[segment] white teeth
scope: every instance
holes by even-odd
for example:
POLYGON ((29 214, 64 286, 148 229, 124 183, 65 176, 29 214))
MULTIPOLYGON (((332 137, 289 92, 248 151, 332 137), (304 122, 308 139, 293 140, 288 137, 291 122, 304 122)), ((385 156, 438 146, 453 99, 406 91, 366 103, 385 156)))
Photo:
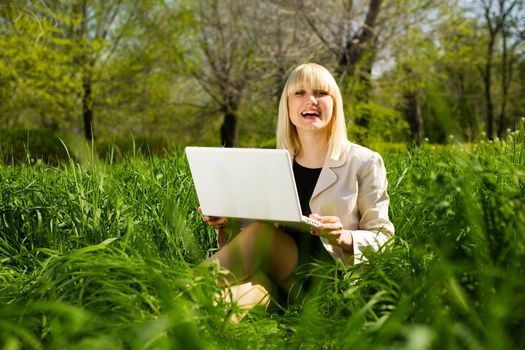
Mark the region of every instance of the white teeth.
POLYGON ((307 112, 302 112, 301 115, 304 116, 319 116, 319 113, 314 111, 305 111, 307 112))

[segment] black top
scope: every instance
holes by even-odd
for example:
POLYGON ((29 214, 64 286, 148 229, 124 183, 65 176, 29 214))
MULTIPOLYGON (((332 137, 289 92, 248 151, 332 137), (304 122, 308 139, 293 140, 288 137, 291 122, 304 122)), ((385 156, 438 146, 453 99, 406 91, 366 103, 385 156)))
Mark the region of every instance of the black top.
MULTIPOLYGON (((312 195, 318 179, 321 172, 322 168, 307 168, 300 165, 294 159, 293 166, 294 176, 298 192, 302 213, 303 215, 308 216, 311 212, 309 205, 309 201, 312 195)), ((332 261, 331 257, 323 246, 319 238, 310 234, 303 232, 287 232, 294 240, 297 246, 299 258, 299 265, 310 262, 314 260, 332 261)))
POLYGON ((304 167, 299 164, 294 160, 293 165, 293 169, 295 181, 297 187, 302 213, 303 215, 308 216, 311 212, 309 205, 309 201, 312 195, 318 179, 321 172, 322 168, 308 168, 304 167))

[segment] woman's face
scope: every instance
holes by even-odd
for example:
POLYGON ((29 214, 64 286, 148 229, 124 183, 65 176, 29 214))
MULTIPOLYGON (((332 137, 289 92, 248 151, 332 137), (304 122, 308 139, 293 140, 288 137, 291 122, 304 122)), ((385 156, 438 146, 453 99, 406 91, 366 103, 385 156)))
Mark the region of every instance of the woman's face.
POLYGON ((298 131, 320 131, 325 129, 328 125, 333 115, 334 101, 327 91, 316 89, 301 88, 292 92, 288 99, 288 105, 289 117, 291 121, 296 127, 298 131))

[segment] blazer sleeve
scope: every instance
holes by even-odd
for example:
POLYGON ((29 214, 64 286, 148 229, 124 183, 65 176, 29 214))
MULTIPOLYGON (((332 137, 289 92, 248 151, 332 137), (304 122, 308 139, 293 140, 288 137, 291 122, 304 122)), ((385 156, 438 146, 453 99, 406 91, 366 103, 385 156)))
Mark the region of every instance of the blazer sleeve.
POLYGON ((386 175, 386 171, 383 160, 379 154, 374 152, 367 162, 363 166, 362 170, 358 176, 358 197, 357 201, 359 212, 361 216, 359 221, 358 230, 352 230, 354 255, 353 256, 354 264, 362 262, 366 260, 365 256, 367 251, 377 251, 382 248, 385 244, 394 234, 394 226, 390 220, 388 212, 389 204, 389 197, 387 191, 388 183, 386 175))
POLYGON ((388 185, 385 166, 383 160, 379 154, 374 152, 358 177, 358 184, 359 188, 358 192, 357 203, 361 217, 359 221, 359 230, 352 230, 352 234, 354 245, 354 263, 358 263, 366 260, 365 255, 367 251, 379 251, 394 234, 394 226, 388 216, 388 208, 390 201, 387 191, 388 185))
POLYGON ((378 153, 373 152, 371 155, 367 155, 360 168, 357 174, 358 188, 358 193, 357 204, 360 217, 357 229, 352 229, 351 231, 353 238, 353 254, 345 251, 342 248, 329 244, 327 240, 321 237, 324 246, 334 259, 340 259, 347 264, 357 264, 366 261, 366 253, 370 251, 379 251, 388 241, 394 234, 394 227, 388 216, 389 198, 387 191, 388 185, 384 163, 381 157, 378 153))

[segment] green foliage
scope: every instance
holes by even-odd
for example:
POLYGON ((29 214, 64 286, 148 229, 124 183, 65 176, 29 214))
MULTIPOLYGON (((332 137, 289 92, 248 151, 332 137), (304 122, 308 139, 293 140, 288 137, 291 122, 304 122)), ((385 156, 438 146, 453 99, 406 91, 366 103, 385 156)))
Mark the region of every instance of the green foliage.
POLYGON ((477 144, 471 153, 460 144, 432 152, 414 149, 408 157, 400 156, 393 163, 390 159, 390 170, 401 175, 395 182, 391 182, 392 214, 400 239, 411 251, 403 257, 408 258, 411 271, 407 271, 401 289, 405 291, 408 299, 401 302, 395 313, 402 313, 414 323, 432 326, 426 329, 432 334, 436 348, 447 348, 464 346, 478 348, 517 347, 525 341, 516 332, 524 314, 512 312, 524 301, 513 296, 523 285, 518 275, 523 274, 525 208, 523 164, 524 133, 522 129, 504 144, 477 144))
POLYGON ((27 130, 0 130, 0 153, 3 163, 15 165, 24 164, 34 164, 38 162, 55 165, 67 162, 71 159, 82 161, 90 159, 104 159, 110 162, 122 160, 129 156, 142 156, 147 157, 158 156, 167 157, 177 146, 174 141, 160 136, 155 137, 133 136, 123 137, 101 138, 92 143, 87 142, 81 137, 76 138, 66 134, 58 134, 46 129, 29 129, 27 130))
POLYGON ((2 57, 0 69, 0 119, 3 128, 33 128, 42 127, 57 131, 68 131, 78 132, 83 129, 82 116, 86 106, 93 110, 95 117, 95 135, 127 135, 130 129, 139 134, 148 135, 165 129, 173 123, 173 116, 183 116, 194 113, 195 108, 177 108, 184 102, 191 104, 190 100, 180 102, 178 87, 190 91, 181 60, 182 50, 181 33, 187 26, 191 14, 184 6, 184 2, 166 4, 150 1, 85 1, 90 16, 83 17, 77 5, 61 1, 43 2, 26 2, 25 6, 14 1, 9 1, 0 7, 0 50, 2 57), (83 105, 82 100, 85 95, 87 105, 83 105))
POLYGON ((125 158, 130 156, 143 155, 147 157, 158 156, 167 156, 174 147, 173 142, 163 137, 143 137, 145 136, 133 137, 131 134, 129 137, 107 138, 98 139, 95 144, 96 152, 101 159, 106 159, 110 158, 117 160, 125 158))
MULTIPOLYGON (((238 139, 241 146, 259 145, 274 135, 278 99, 289 69, 301 62, 316 61, 330 68, 337 76, 345 33, 349 35, 356 29, 342 13, 342 3, 329 4, 320 11, 313 2, 306 2, 303 8, 280 2, 171 1, 95 0, 83 1, 90 16, 82 17, 80 5, 70 1, 22 1, 6 0, 0 7, 0 129, 41 128, 78 135, 82 133, 83 97, 89 92, 86 105, 93 108, 95 138, 125 137, 131 132, 138 137, 166 137, 179 143, 220 144, 219 131, 225 109, 235 110, 239 119, 238 139), (306 7, 331 20, 305 28, 301 13, 306 7), (319 42, 311 27, 320 31, 326 42, 319 42), (217 4, 218 16, 213 16, 212 4, 217 4), (307 35, 297 36, 297 30, 304 30, 307 35)), ((353 138, 368 144, 405 140, 406 123, 400 118, 406 106, 406 94, 413 94, 422 110, 426 136, 433 142, 444 142, 450 133, 469 141, 476 139, 485 126, 486 110, 480 71, 486 62, 487 33, 477 19, 476 5, 454 1, 404 1, 380 8, 377 31, 378 52, 367 53, 355 67, 356 73, 373 67, 372 81, 354 75, 336 77, 340 84, 349 122, 370 117, 371 129, 349 128, 353 138), (370 101, 362 106, 355 101, 370 101)), ((522 116, 524 81, 523 43, 509 37, 509 59, 512 64, 504 129, 515 125, 522 116)), ((494 54, 493 84, 494 106, 497 120, 502 107, 501 66, 502 58, 500 40, 494 54)), ((355 6, 353 17, 366 12, 366 1, 355 6)), ((523 27, 520 18, 508 26, 523 27)))
POLYGON ((45 127, 55 130, 71 127, 71 110, 78 108, 76 96, 80 93, 80 83, 76 77, 76 73, 73 61, 76 51, 73 41, 64 37, 63 28, 58 28, 51 19, 45 16, 39 16, 38 11, 41 10, 39 3, 25 8, 17 6, 14 2, 9 1, 0 7, 0 17, 2 21, 2 27, 0 31, 0 50, 2 57, 0 64, 0 119, 3 128, 10 127, 45 127))
POLYGON ((445 143, 450 135, 454 135, 456 137, 463 138, 463 133, 460 125, 460 121, 452 111, 449 101, 443 95, 444 89, 439 83, 432 83, 428 85, 426 100, 422 112, 426 117, 425 130, 425 134, 430 141, 436 143, 445 143))
POLYGON ((525 265, 525 126, 522 121, 518 129, 507 134, 504 140, 490 141, 483 139, 474 144, 466 145, 449 140, 449 145, 437 147, 426 143, 422 148, 383 147, 388 172, 391 214, 397 233, 390 247, 379 253, 369 254, 369 265, 363 269, 314 262, 306 274, 314 278, 313 288, 302 301, 284 309, 254 310, 235 326, 227 320, 239 310, 224 301, 215 281, 221 272, 217 268, 195 265, 212 252, 214 232, 204 224, 195 210, 197 203, 186 162, 181 150, 171 150, 165 158, 126 157, 112 164, 96 161, 52 167, 43 164, 0 167, 0 344, 3 348, 207 348, 345 348, 368 349, 401 348, 477 349, 520 348, 525 344, 522 328, 525 318, 524 279, 525 265))
POLYGON ((62 139, 63 135, 58 135, 50 130, 42 129, 30 130, 12 130, 10 131, 0 130, 0 153, 1 161, 6 164, 17 164, 21 163, 28 164, 34 164, 42 161, 49 164, 57 164, 68 161, 70 156, 62 139))
POLYGON ((131 256, 115 248, 110 240, 65 254, 52 255, 38 273, 28 278, 20 276, 18 283, 25 287, 21 295, 10 294, 21 291, 4 288, 2 296, 17 299, 1 309, 2 320, 0 324, 1 346, 5 347, 11 343, 34 348, 78 348, 82 349, 105 348, 163 348, 167 349, 208 348, 207 341, 199 337, 199 330, 204 323, 207 329, 224 328, 224 324, 218 323, 216 314, 227 308, 221 300, 216 298, 219 289, 213 286, 213 279, 217 277, 218 270, 212 268, 202 272, 198 278, 193 278, 193 273, 186 265, 172 265, 160 260, 150 258, 146 261, 139 256, 131 256), (208 315, 208 319, 194 319, 199 315, 208 315))
POLYGON ((374 103, 359 103, 349 113, 346 118, 354 121, 361 118, 367 118, 369 123, 366 128, 352 123, 348 128, 349 138, 360 142, 367 145, 379 142, 385 142, 389 143, 396 142, 405 142, 409 137, 409 128, 408 124, 404 119, 401 113, 395 110, 389 109, 374 103))

